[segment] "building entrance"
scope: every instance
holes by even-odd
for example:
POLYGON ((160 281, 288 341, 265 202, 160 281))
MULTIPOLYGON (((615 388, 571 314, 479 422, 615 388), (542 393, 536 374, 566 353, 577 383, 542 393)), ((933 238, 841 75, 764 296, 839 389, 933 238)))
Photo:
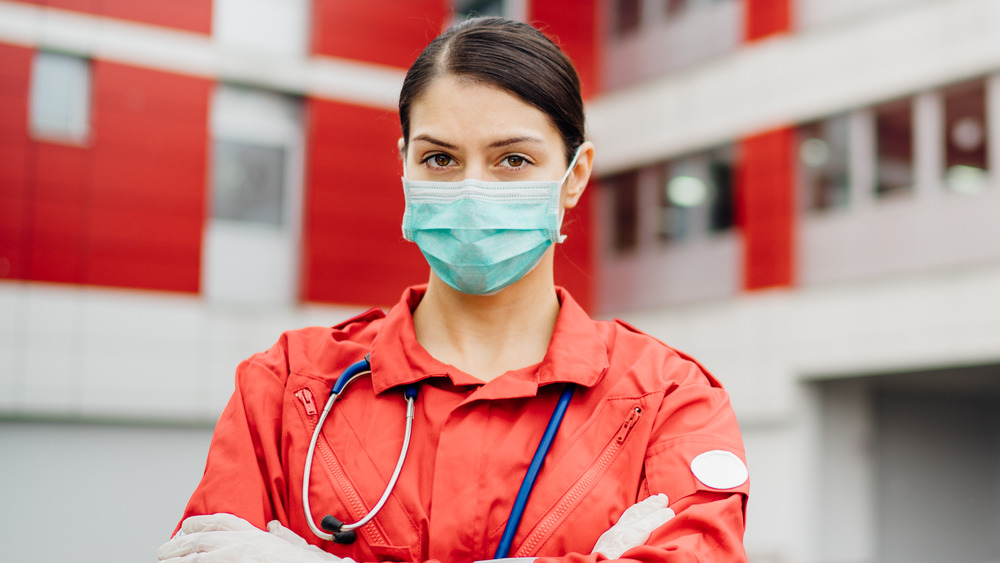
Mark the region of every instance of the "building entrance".
POLYGON ((1000 562, 1000 488, 1000 364, 833 380, 820 383, 822 411, 822 482, 821 525, 823 561, 877 561, 881 563, 1000 562))

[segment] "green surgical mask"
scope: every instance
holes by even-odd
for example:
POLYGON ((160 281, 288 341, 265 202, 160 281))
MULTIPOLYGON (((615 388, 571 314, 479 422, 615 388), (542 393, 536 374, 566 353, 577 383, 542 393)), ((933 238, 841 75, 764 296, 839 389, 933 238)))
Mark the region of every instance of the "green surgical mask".
POLYGON ((527 181, 492 182, 468 179, 459 182, 415 181, 403 177, 405 207, 402 228, 404 238, 416 243, 437 277, 460 292, 478 295, 494 294, 521 279, 537 265, 550 245, 564 240, 565 236, 560 234, 562 215, 560 207, 561 188, 574 167, 579 156, 579 149, 562 178, 556 181, 531 180, 527 181))

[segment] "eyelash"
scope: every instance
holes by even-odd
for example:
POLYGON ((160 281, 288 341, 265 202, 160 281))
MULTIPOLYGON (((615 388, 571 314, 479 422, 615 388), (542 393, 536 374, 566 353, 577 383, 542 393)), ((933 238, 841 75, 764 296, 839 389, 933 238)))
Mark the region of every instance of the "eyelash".
POLYGON ((421 164, 427 166, 431 168, 444 168, 448 164, 442 165, 435 164, 431 162, 440 157, 446 157, 449 161, 448 165, 455 160, 448 155, 441 153, 433 153, 421 160, 421 164))
POLYGON ((520 159, 522 162, 522 164, 517 166, 510 165, 511 168, 519 169, 524 167, 529 164, 533 164, 527 157, 517 154, 507 156, 502 160, 505 162, 511 159, 520 159))
MULTIPOLYGON (((421 164, 433 168, 443 168, 454 162, 454 158, 444 153, 433 153, 421 160, 421 164), (449 160, 448 164, 441 165, 432 162, 439 157, 444 157, 449 160)), ((500 162, 508 162, 508 166, 505 167, 514 170, 524 168, 528 165, 533 165, 534 163, 524 155, 516 154, 505 156, 500 162), (522 164, 516 165, 510 163, 510 159, 519 159, 522 164)))

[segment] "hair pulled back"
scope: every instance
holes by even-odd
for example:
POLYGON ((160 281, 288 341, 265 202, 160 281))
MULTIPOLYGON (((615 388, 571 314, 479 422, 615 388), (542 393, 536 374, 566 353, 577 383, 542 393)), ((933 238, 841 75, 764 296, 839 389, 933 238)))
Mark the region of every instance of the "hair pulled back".
POLYGON ((585 117, 578 76, 569 58, 546 36, 530 25, 499 17, 479 17, 464 21, 452 27, 433 40, 423 51, 406 74, 399 98, 399 113, 405 150, 408 145, 410 130, 410 108, 435 78, 450 75, 501 88, 548 115, 564 140, 567 162, 585 139, 585 117))

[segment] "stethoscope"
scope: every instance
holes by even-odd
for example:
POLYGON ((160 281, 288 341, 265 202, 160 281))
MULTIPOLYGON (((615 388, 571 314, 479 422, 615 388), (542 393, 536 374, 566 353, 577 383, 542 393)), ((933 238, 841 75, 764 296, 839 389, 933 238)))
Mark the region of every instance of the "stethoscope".
MULTIPOLYGON (((415 383, 404 387, 404 397, 407 403, 405 430, 402 448, 392 475, 380 499, 368 513, 355 523, 346 524, 329 514, 323 517, 320 524, 327 533, 316 526, 310 508, 308 491, 313 457, 320 432, 333 405, 349 383, 362 376, 371 373, 370 360, 367 356, 344 370, 332 387, 331 392, 315 428, 308 448, 303 475, 302 504, 308 526, 315 535, 324 540, 347 544, 352 543, 356 540, 355 530, 371 521, 382 508, 393 490, 402 468, 409 447, 417 393, 415 383)), ((569 383, 562 393, 552 414, 519 489, 494 558, 499 559, 507 557, 516 531, 524 512, 527 501, 576 387, 569 383)))

